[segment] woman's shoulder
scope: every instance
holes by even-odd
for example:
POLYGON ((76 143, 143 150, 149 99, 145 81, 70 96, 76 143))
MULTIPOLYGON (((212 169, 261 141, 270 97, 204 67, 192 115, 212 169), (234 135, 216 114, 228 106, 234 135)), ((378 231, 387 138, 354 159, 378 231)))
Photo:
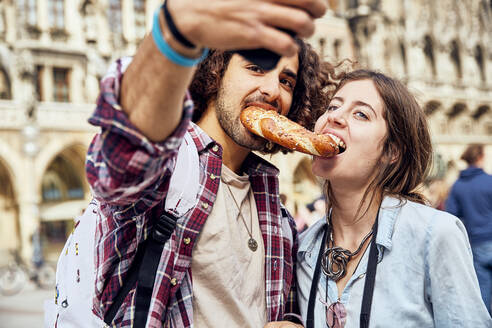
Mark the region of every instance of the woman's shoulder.
POLYGON ((444 211, 439 210, 427 205, 407 200, 401 201, 401 209, 399 217, 399 224, 403 226, 409 226, 415 229, 423 229, 434 236, 438 235, 442 236, 467 233, 460 219, 453 215, 444 211))

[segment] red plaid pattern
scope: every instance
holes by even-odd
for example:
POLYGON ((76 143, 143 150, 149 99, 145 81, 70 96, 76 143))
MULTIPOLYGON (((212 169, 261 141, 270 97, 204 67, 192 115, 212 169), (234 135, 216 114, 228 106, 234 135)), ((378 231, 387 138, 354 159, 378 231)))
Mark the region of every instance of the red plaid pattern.
MULTIPOLYGON (((144 240, 152 227, 153 221, 164 210, 164 203, 179 146, 185 133, 190 133, 198 149, 200 166, 200 183, 197 206, 178 220, 176 230, 166 244, 159 264, 147 322, 148 327, 193 327, 191 255, 193 247, 201 230, 213 207, 220 180, 222 161, 222 148, 190 120, 194 106, 188 95, 184 101, 182 121, 171 137, 160 143, 151 143, 129 121, 118 105, 119 85, 122 75, 130 60, 125 58, 116 62, 101 83, 101 92, 95 112, 88 122, 101 128, 101 132, 96 135, 89 149, 86 166, 87 175, 99 208, 99 217, 96 234, 96 292, 93 311, 102 318, 122 285, 140 242, 144 240)), ((269 321, 283 320, 286 313, 298 313, 295 294, 295 256, 297 249, 297 239, 294 221, 279 202, 278 169, 251 153, 245 163, 250 179, 258 211, 259 221, 265 247, 265 278, 267 317, 269 321)), ((113 322, 113 327, 132 327, 135 287, 125 299, 113 322)))

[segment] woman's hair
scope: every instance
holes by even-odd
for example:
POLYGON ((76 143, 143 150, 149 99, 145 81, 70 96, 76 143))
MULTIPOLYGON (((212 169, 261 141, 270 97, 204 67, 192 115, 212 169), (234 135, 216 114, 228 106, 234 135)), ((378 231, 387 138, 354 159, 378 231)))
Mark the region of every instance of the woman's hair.
MULTIPOLYGON (((426 118, 424 112, 417 102, 415 98, 402 83, 381 73, 367 70, 355 70, 344 75, 338 84, 335 93, 349 82, 363 80, 372 80, 383 102, 383 116, 386 122, 387 130, 387 135, 384 141, 382 154, 378 164, 377 173, 366 190, 359 206, 358 213, 362 211, 362 207, 369 194, 373 191, 369 204, 383 196, 388 195, 398 198, 424 203, 426 198, 415 189, 423 182, 430 167, 432 156, 432 146, 426 118)), ((328 180, 326 186, 327 198, 331 204, 336 203, 328 180)))
MULTIPOLYGON (((321 70, 321 63, 318 55, 309 44, 299 39, 296 39, 299 49, 299 66, 297 74, 297 79, 293 94, 293 100, 287 117, 296 122, 311 130, 314 126, 315 121, 320 114, 326 107, 330 98, 329 89, 333 90, 336 85, 330 74, 334 71, 327 69, 321 70)), ((190 93, 195 105, 193 117, 194 122, 198 121, 208 106, 211 101, 216 99, 219 90, 220 90, 222 79, 234 52, 228 52, 212 50, 208 56, 198 67, 190 86, 190 93)), ((274 147, 267 153, 275 153, 281 150, 285 153, 291 151, 275 144, 274 147)), ((322 63, 326 67, 333 67, 328 63, 322 63)))
POLYGON ((484 153, 484 146, 481 144, 472 144, 470 145, 469 145, 461 156, 460 158, 465 161, 468 165, 472 165, 476 164, 481 157, 483 157, 484 153))

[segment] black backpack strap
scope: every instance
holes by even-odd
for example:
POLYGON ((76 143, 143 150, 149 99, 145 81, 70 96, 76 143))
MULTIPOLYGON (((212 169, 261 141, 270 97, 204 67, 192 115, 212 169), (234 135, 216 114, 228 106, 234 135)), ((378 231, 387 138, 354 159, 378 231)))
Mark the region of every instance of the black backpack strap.
POLYGON ((164 212, 155 223, 150 235, 139 247, 127 275, 123 285, 118 292, 104 318, 106 324, 110 325, 121 305, 131 289, 137 284, 135 307, 134 328, 141 328, 145 327, 147 319, 155 278, 164 245, 170 237, 175 229, 177 218, 170 213, 164 212))
POLYGON ((320 248, 318 254, 318 256, 315 268, 311 285, 310 294, 308 302, 308 306, 306 324, 306 328, 314 328, 314 314, 315 304, 317 289, 320 277, 322 256, 325 248, 327 235, 328 225, 324 225, 324 231, 320 248))
POLYGON ((373 229, 373 235, 372 240, 370 246, 368 262, 366 274, 366 278, 364 286, 361 309, 360 318, 360 328, 368 328, 369 324, 372 302, 375 284, 375 280, 376 272, 378 261, 378 253, 376 241, 377 234, 378 228, 378 223, 379 209, 377 214, 373 229))

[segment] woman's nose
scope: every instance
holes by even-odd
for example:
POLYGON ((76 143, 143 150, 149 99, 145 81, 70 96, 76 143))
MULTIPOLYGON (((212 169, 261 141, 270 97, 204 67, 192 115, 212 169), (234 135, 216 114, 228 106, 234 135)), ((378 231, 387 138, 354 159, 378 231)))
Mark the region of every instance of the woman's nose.
POLYGON ((342 127, 346 125, 346 121, 345 114, 340 108, 334 111, 328 112, 327 122, 334 126, 342 126, 342 127))
POLYGON ((334 114, 334 111, 327 111, 321 116, 320 116, 316 122, 314 130, 315 132, 319 133, 325 129, 327 127, 343 127, 347 124, 344 118, 338 114, 334 114))

